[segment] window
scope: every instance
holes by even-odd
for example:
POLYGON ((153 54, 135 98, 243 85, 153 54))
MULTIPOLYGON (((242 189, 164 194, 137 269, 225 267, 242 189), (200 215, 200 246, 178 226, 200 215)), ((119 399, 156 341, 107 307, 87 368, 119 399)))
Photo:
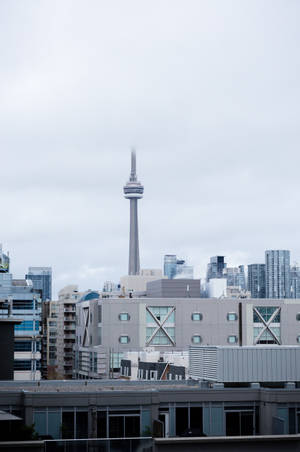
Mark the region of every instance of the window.
POLYGON ((150 370, 150 380, 156 380, 157 378, 158 372, 154 370, 150 370))
POLYGON ((297 336, 297 342, 300 343, 300 336, 297 336))
POLYGON ((196 335, 192 336, 192 342, 195 344, 200 344, 202 341, 202 339, 200 335, 196 335))
POLYGON ((259 307, 255 307, 253 310, 253 322, 256 323, 262 323, 263 321, 268 322, 275 312, 276 310, 277 312, 276 314, 272 321, 272 323, 280 323, 280 309, 279 307, 265 306, 261 306, 259 307))
POLYGON ((31 341, 16 341, 14 344, 14 351, 32 351, 32 346, 31 341))
POLYGON ((281 343, 280 321, 281 311, 281 307, 263 306, 258 307, 253 307, 253 333, 254 345, 259 344, 276 344, 280 345, 281 343))
POLYGON ((300 321, 300 313, 297 313, 296 316, 296 320, 299 321, 300 321))
POLYGON ((238 317, 236 313, 228 313, 227 316, 227 320, 230 321, 236 321, 238 317))
POLYGON ((175 306, 147 306, 146 309, 146 320, 147 324, 146 329, 146 346, 153 345, 175 345, 175 306))
POLYGON ((203 317, 201 313, 192 313, 192 316, 191 317, 193 321, 200 321, 204 318, 203 317))
POLYGON ((120 313, 119 316, 119 320, 122 321, 129 321, 130 319, 130 315, 127 313, 120 313))
POLYGON ((127 344, 131 341, 130 340, 129 336, 125 335, 119 337, 119 342, 122 344, 127 344))
POLYGON ((15 360, 14 363, 14 370, 31 370, 31 360, 15 360))
POLYGON ((228 336, 228 343, 232 344, 237 343, 237 336, 231 335, 232 336, 228 336))

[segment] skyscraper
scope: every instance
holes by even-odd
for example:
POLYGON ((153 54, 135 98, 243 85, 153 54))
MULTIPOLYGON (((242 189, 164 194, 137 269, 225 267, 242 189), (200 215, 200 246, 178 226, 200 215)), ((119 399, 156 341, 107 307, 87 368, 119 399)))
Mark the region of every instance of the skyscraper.
POLYGON ((164 275, 169 279, 180 278, 184 278, 193 279, 194 270, 192 266, 190 266, 186 265, 185 260, 181 259, 178 259, 176 255, 172 255, 168 254, 164 256, 164 275))
POLYGON ((129 180, 124 187, 124 194, 125 198, 130 200, 130 229, 129 252, 129 260, 128 275, 138 275, 140 271, 139 245, 138 230, 138 208, 137 201, 143 197, 144 188, 141 184, 137 179, 136 168, 136 155, 134 149, 131 153, 131 171, 129 180))
POLYGON ((266 250, 265 253, 266 275, 266 298, 290 298, 290 251, 286 250, 266 250))
POLYGON ((291 286, 291 298, 300 299, 300 267, 296 266, 292 266, 290 270, 291 286))
POLYGON ((251 294, 251 298, 265 298, 266 296, 266 283, 265 268, 265 264, 252 264, 248 265, 248 290, 251 294))
POLYGON ((33 285, 34 290, 40 291, 42 301, 51 300, 52 294, 52 271, 51 267, 29 267, 28 274, 24 278, 31 280, 33 285))
POLYGON ((241 289, 241 290, 245 290, 246 288, 246 283, 245 276, 244 265, 240 265, 237 267, 226 267, 223 272, 225 278, 226 276, 227 280, 227 286, 232 287, 237 287, 241 289))
POLYGON ((224 260, 224 256, 214 256, 210 258, 210 263, 208 264, 207 271, 207 282, 211 279, 218 278, 225 278, 223 270, 225 269, 227 265, 224 260))
POLYGON ((0 244, 0 273, 8 273, 9 271, 9 256, 4 254, 2 250, 2 244, 0 244))

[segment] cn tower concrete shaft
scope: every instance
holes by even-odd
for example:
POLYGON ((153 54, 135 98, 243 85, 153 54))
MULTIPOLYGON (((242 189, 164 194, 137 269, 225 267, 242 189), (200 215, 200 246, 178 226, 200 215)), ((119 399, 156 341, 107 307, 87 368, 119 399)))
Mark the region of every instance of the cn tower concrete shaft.
POLYGON ((138 275, 140 271, 139 243, 138 228, 138 208, 137 199, 130 199, 130 230, 129 253, 129 258, 128 275, 138 275))
POLYGON ((125 198, 130 200, 130 229, 129 252, 129 260, 128 275, 138 275, 140 272, 139 243, 138 230, 138 199, 142 199, 143 195, 144 188, 139 181, 138 183, 136 172, 136 156, 135 151, 132 151, 131 156, 131 168, 130 179, 124 187, 124 194, 125 198))

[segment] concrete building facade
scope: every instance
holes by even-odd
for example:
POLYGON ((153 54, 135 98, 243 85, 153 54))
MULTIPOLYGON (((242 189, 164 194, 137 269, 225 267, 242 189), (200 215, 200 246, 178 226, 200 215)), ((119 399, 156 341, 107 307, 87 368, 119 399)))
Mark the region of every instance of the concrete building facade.
MULTIPOLYGON (((66 379, 72 379, 73 375, 74 359, 74 347, 76 336, 76 304, 81 294, 79 294, 77 285, 69 285, 62 289, 59 293, 57 305, 57 331, 56 342, 57 364, 57 373, 59 378, 66 379)), ((55 322, 54 320, 50 320, 50 322, 55 322)))
POLYGON ((129 180, 124 187, 124 194, 125 198, 130 200, 130 227, 129 250, 129 260, 128 275, 138 275, 140 271, 139 241, 138 226, 138 199, 141 199, 143 196, 144 188, 138 180, 136 172, 136 155, 135 151, 131 151, 131 171, 129 180))
POLYGON ((76 360, 75 373, 78 378, 100 378, 107 377, 112 369, 118 370, 124 351, 138 351, 148 347, 153 347, 163 352, 188 350, 190 345, 260 345, 265 344, 288 345, 298 345, 300 341, 300 300, 233 299, 145 298, 136 299, 96 299, 78 302, 76 306, 77 325, 76 330, 77 341, 75 347, 76 360))

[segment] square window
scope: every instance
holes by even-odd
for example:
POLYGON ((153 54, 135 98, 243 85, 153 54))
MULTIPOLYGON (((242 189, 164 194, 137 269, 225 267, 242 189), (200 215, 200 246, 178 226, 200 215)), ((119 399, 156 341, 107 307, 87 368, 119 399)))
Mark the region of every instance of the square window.
POLYGON ((200 344, 202 341, 202 339, 200 335, 194 335, 192 338, 192 342, 195 344, 200 344))
POLYGON ((230 321, 236 321, 237 319, 237 314, 235 313, 228 313, 227 316, 227 320, 230 321))
POLYGON ((119 320, 122 321, 129 321, 130 319, 130 317, 128 313, 120 313, 119 316, 119 320))
POLYGON ((201 321, 203 317, 201 313, 193 313, 192 316, 191 315, 193 321, 201 321))

